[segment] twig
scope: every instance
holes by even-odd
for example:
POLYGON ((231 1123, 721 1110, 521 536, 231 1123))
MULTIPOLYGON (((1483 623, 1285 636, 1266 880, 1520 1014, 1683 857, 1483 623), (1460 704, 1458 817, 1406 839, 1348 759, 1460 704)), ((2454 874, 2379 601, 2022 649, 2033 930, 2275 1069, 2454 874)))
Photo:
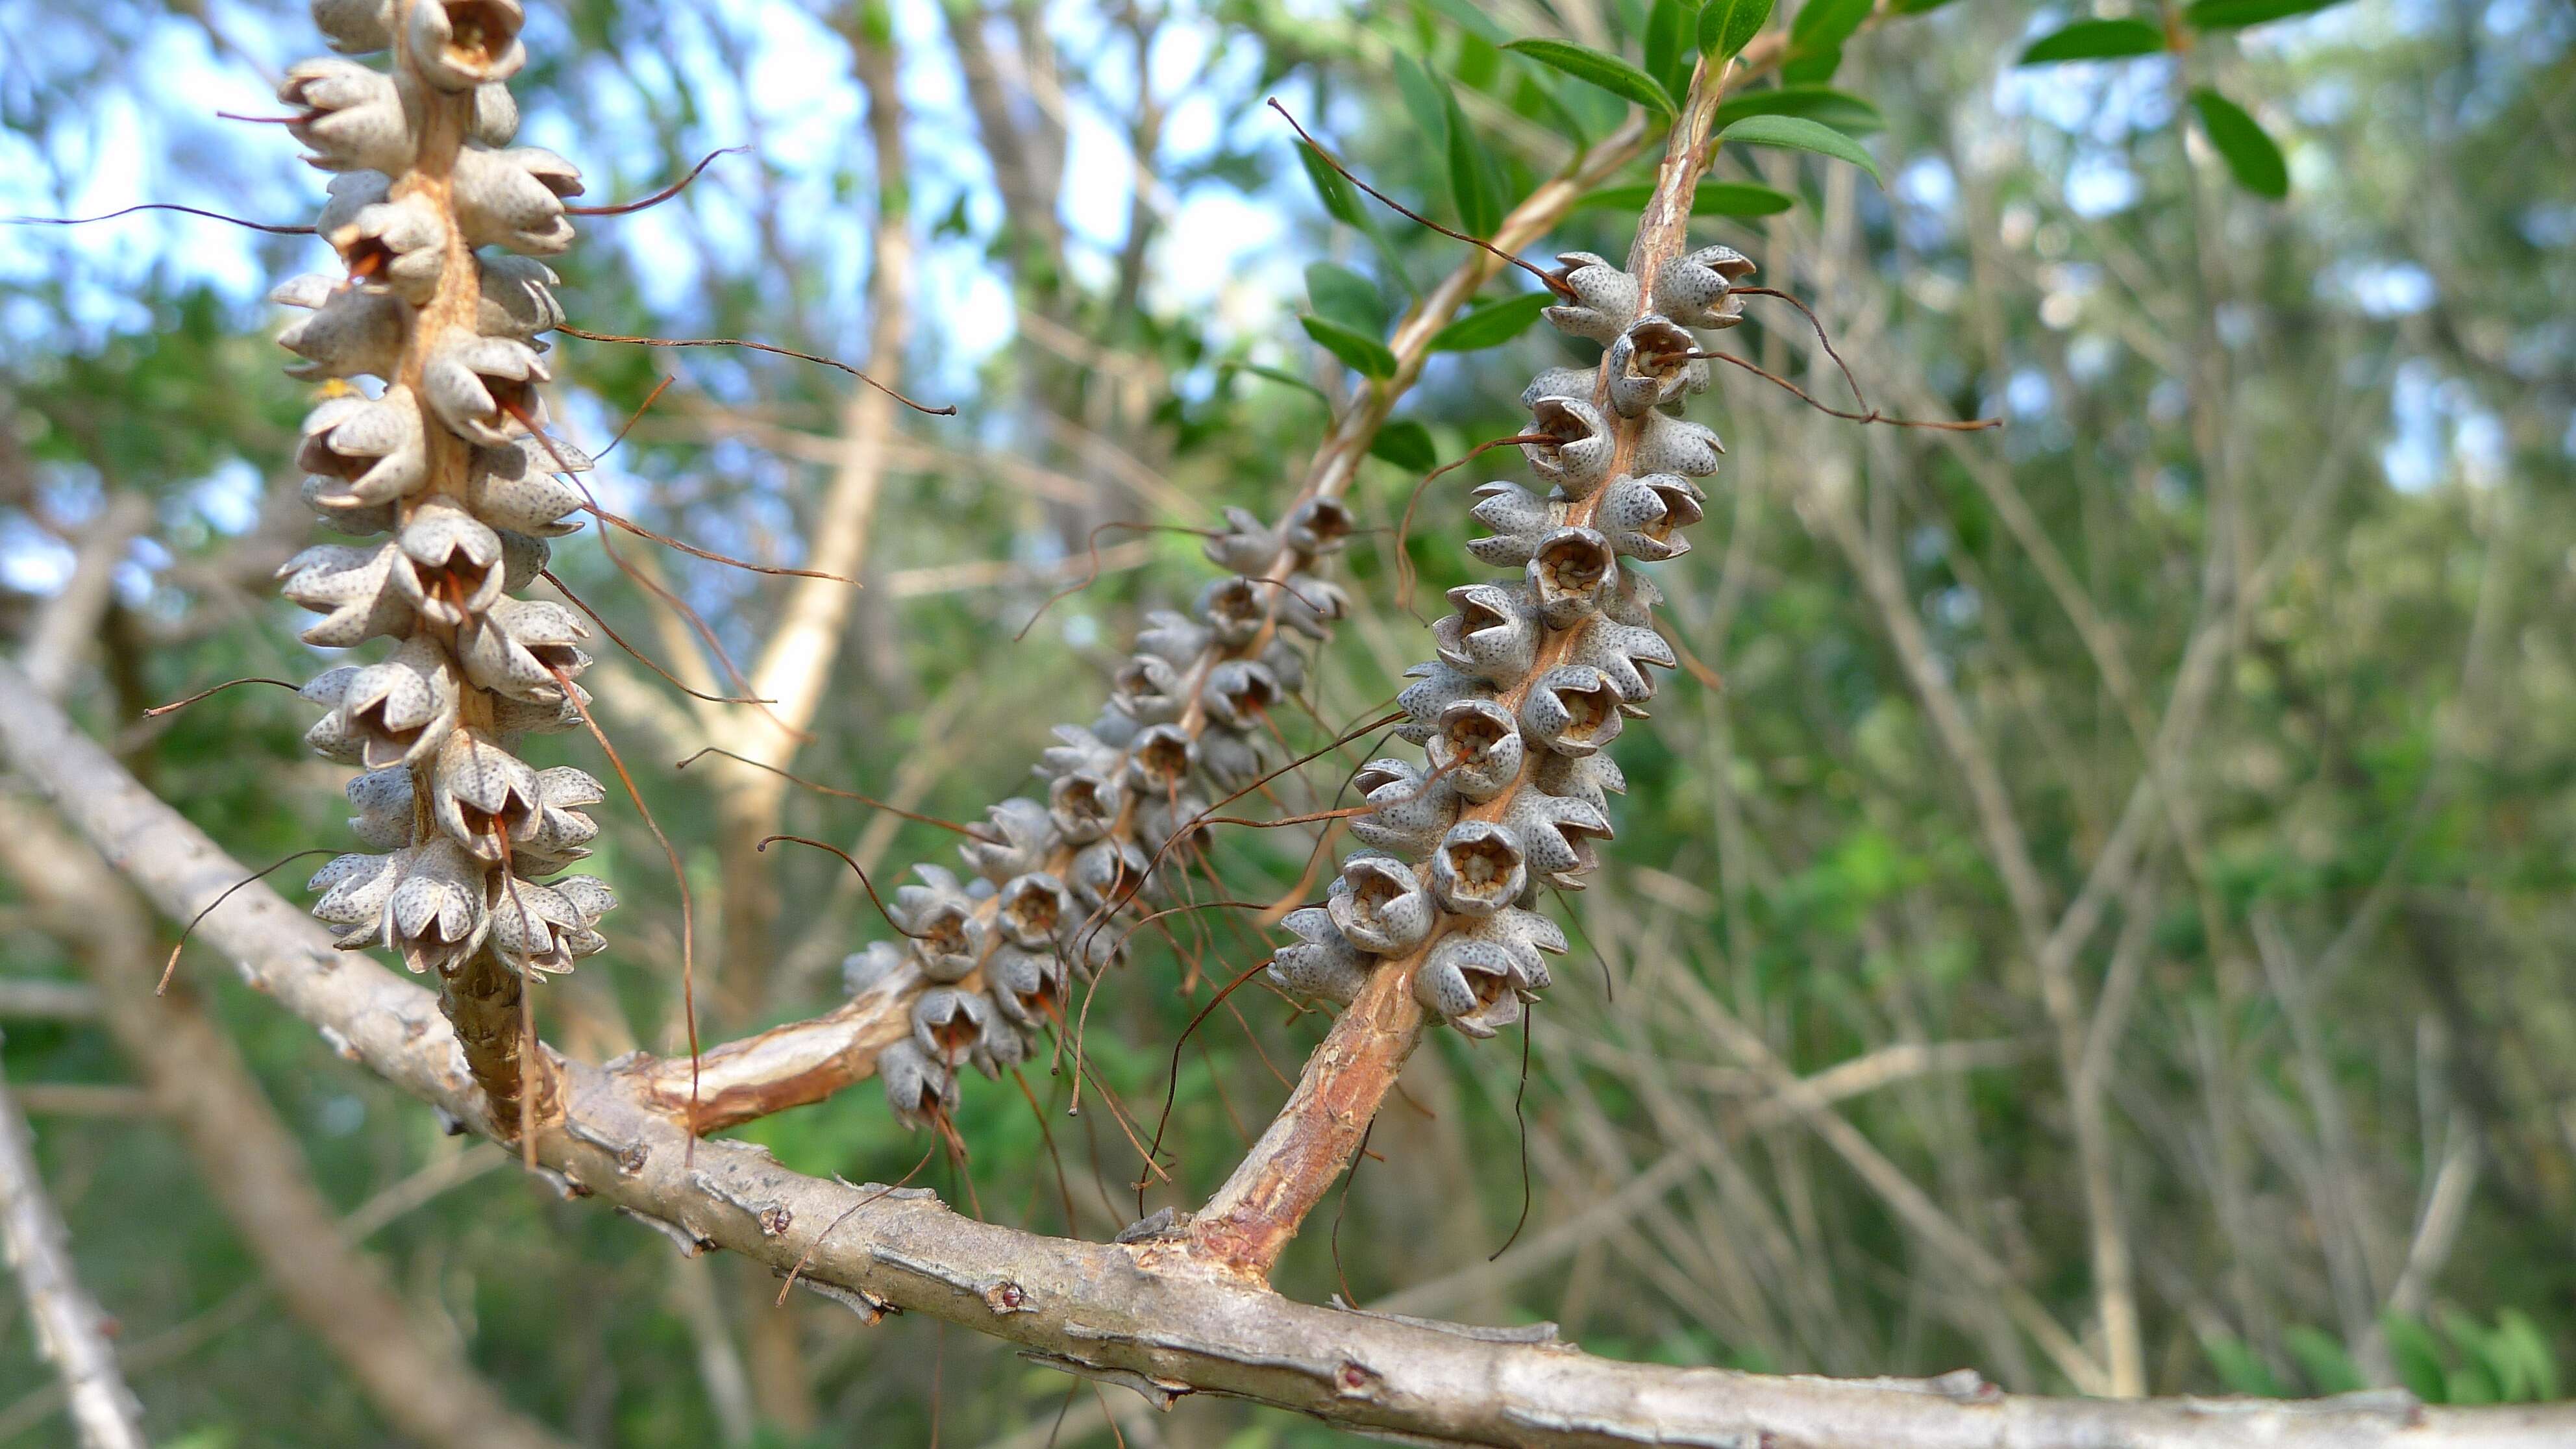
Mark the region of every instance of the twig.
POLYGON ((9 1262, 17 1274, 42 1354, 54 1364, 68 1391, 70 1411, 85 1449, 144 1449, 139 1402, 125 1383, 109 1341, 108 1319, 73 1273, 67 1228, 43 1189, 34 1158, 32 1135, 4 1081, 0 1081, 0 1229, 5 1229, 9 1262))

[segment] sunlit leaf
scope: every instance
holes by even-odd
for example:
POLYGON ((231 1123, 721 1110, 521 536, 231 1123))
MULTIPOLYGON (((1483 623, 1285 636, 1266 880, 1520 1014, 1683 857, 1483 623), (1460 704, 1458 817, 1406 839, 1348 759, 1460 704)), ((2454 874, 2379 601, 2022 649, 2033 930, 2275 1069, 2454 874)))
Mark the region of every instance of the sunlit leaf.
POLYGON ((2023 52, 2016 64, 2026 66, 2088 60, 2126 58, 2162 52, 2167 46, 2163 30, 2148 21, 2132 19, 2079 20, 2036 41, 2023 52))
POLYGON ((1370 444, 1370 454, 1409 472, 1425 474, 1438 466, 1438 456, 1435 442, 1425 424, 1413 419, 1397 419, 1384 424, 1370 444))
POLYGON ((1715 125, 1720 130, 1748 116, 1771 114, 1803 116, 1855 135, 1883 129, 1885 120, 1876 106, 1855 94, 1825 86, 1802 85, 1747 92, 1729 99, 1716 110, 1715 125))
POLYGON ((1317 261, 1304 270, 1311 308, 1317 315, 1366 335, 1384 329, 1385 306, 1376 286, 1365 277, 1348 268, 1329 261, 1317 261))
POLYGON ((1392 376, 1396 369, 1396 359, 1390 350, 1375 338, 1337 322, 1319 316, 1300 316, 1300 324, 1309 336, 1352 370, 1372 379, 1382 380, 1392 376))
POLYGON ((1471 351, 1501 345, 1525 332, 1554 299, 1546 292, 1533 292, 1486 304, 1461 315, 1435 334, 1428 345, 1432 351, 1471 351))
POLYGON ((1740 52, 1760 30, 1772 13, 1774 0, 1707 0, 1701 11, 1697 31, 1697 41, 1700 48, 1713 62, 1725 61, 1740 52))
POLYGON ((1831 127, 1804 117, 1780 115, 1759 115, 1736 122, 1719 135, 1720 141, 1809 151, 1851 163, 1860 167, 1883 187, 1884 182, 1875 160, 1854 140, 1831 127))
POLYGON ((2250 114, 2211 89, 2193 88, 2191 101, 2208 137, 2238 183, 2254 193, 2276 200, 2286 197, 2290 184, 2282 151, 2250 114))
POLYGON ((1674 114, 1674 103, 1659 84, 1642 71, 1613 56, 1568 42, 1546 39, 1523 39, 1510 42, 1504 49, 1517 52, 1586 83, 1669 117, 1674 114))
MULTIPOLYGON (((1792 195, 1758 183, 1730 182, 1702 182, 1694 194, 1693 215, 1756 217, 1787 211, 1795 204, 1792 195)), ((1650 183, 1638 183, 1597 189, 1576 201, 1578 208, 1605 210, 1633 215, 1641 212, 1654 191, 1650 183)))
POLYGON ((2226 29, 2247 27, 2329 8, 2343 0, 2195 0, 2184 11, 2185 21, 2197 29, 2226 29))

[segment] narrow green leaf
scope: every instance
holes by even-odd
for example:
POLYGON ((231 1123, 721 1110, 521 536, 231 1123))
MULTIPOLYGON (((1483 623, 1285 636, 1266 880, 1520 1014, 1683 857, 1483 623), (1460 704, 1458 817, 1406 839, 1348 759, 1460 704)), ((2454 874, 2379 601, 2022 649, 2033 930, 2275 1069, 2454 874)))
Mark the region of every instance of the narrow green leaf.
POLYGON ((1675 113, 1674 102, 1651 77, 1621 59, 1571 43, 1547 39, 1520 39, 1503 46, 1586 83, 1669 117, 1675 113))
POLYGON ((1783 61, 1780 73, 1784 82, 1797 85, 1819 84, 1830 79, 1841 63, 1843 52, 1840 44, 1828 47, 1803 49, 1788 56, 1783 61))
POLYGON ((1511 37, 1475 0, 1423 0, 1429 8, 1443 15, 1470 33, 1496 46, 1504 45, 1511 37))
POLYGON ((1925 14, 1952 3, 1952 0, 1892 0, 1891 13, 1910 15, 1925 14))
POLYGON ((2520 1309, 2508 1308, 2499 1313, 2497 1340, 2520 1358, 2525 1376, 2534 1389, 2532 1397, 2538 1401, 2554 1401, 2560 1397, 2559 1380, 2555 1358, 2547 1340, 2533 1320, 2520 1309))
POLYGON ((1428 347, 1433 351, 1473 351, 1500 345, 1524 333, 1554 299, 1546 292, 1533 292, 1482 305, 1456 318, 1433 336, 1428 347))
POLYGON ((1686 93, 1693 60, 1697 18, 1695 5, 1679 0, 1654 0, 1646 23, 1643 46, 1644 68, 1678 107, 1686 93))
POLYGON ((2230 1337, 2220 1336, 2204 1340, 2203 1347, 2223 1386, 2233 1393, 2271 1398, 2289 1398, 2287 1389, 2261 1360, 2241 1341, 2230 1337))
POLYGON ((1257 363, 1234 361, 1220 364, 1220 372, 1245 372, 1305 392, 1329 404, 1330 400, 1326 393, 1310 381, 1284 370, 1257 363))
POLYGON ((2293 1325, 2283 1332, 2283 1344, 2291 1357, 2297 1360, 2308 1381, 2310 1389, 2317 1395, 2330 1395, 2361 1391, 2366 1386, 2364 1378, 2343 1343, 2328 1333, 2309 1325, 2293 1325))
POLYGON ((2215 91, 2201 86, 2191 91, 2192 104, 2211 143, 2220 154, 2237 182, 2248 190, 2271 199, 2282 199, 2288 194, 2289 182, 2283 153, 2251 115, 2215 91))
POLYGON ((1447 144, 1446 87, 1410 55, 1397 51, 1392 58, 1399 96, 1409 116, 1428 142, 1432 154, 1444 154, 1447 144))
POLYGON ((2382 1313, 2381 1324, 2393 1365, 2402 1384, 2426 1403, 2446 1402, 2445 1372, 2437 1339, 2421 1320, 2393 1312, 2382 1313))
POLYGON ((2343 0, 2195 0, 2184 11, 2185 21, 2197 29, 2227 29, 2247 27, 2329 8, 2343 0))
POLYGON ((1744 48, 1768 20, 1772 12, 1774 0, 1707 0, 1700 14, 1697 37, 1699 48, 1715 63, 1730 59, 1744 48))
POLYGON ((1384 302, 1376 286, 1358 272, 1328 261, 1317 261, 1304 269, 1310 303, 1315 314, 1366 335, 1382 331, 1386 322, 1384 302))
POLYGON ((1385 423, 1372 440, 1369 449, 1370 454, 1412 473, 1427 473, 1437 467, 1439 461, 1435 442, 1425 424, 1413 419, 1398 419, 1385 423))
POLYGON ((1356 191, 1310 147, 1301 142, 1296 148, 1299 159, 1327 214, 1346 225, 1363 226, 1363 214, 1356 191))
MULTIPOLYGON (((1795 204, 1792 195, 1758 183, 1724 182, 1702 182, 1695 191, 1693 214, 1750 217, 1772 215, 1789 210, 1795 204)), ((1578 208, 1612 211, 1632 215, 1641 212, 1654 191, 1650 183, 1605 187, 1587 194, 1575 203, 1578 208)))
POLYGON ((1883 187, 1883 178, 1874 159, 1854 140, 1831 127, 1804 117, 1780 115, 1758 115, 1736 122, 1719 135, 1720 141, 1809 151, 1858 165, 1883 187))
POLYGON ((1782 79, 1797 84, 1823 82, 1839 67, 1843 46, 1873 10, 1873 0, 1810 0, 1799 11, 1792 25, 1789 51, 1783 62, 1782 79))
POLYGON ((1770 114, 1804 116, 1853 135, 1884 129, 1884 118, 1876 106, 1855 94, 1825 86, 1800 85, 1748 92, 1729 99, 1716 110, 1715 127, 1720 130, 1748 116, 1770 114))
POLYGON ((2088 60, 2126 58, 2162 52, 2166 49, 2165 35, 2157 25, 2140 19, 2082 20, 2038 39, 2023 52, 2016 64, 2026 66, 2088 60))
POLYGON ((1390 350, 1375 338, 1331 320, 1315 316, 1300 316, 1300 324, 1309 336, 1352 370, 1372 379, 1383 380, 1392 376, 1396 368, 1396 359, 1390 350))
POLYGON ((1502 213, 1501 185, 1494 162, 1478 140, 1452 94, 1447 98, 1448 166, 1453 197, 1462 229, 1471 236, 1488 237, 1499 225, 1502 213))

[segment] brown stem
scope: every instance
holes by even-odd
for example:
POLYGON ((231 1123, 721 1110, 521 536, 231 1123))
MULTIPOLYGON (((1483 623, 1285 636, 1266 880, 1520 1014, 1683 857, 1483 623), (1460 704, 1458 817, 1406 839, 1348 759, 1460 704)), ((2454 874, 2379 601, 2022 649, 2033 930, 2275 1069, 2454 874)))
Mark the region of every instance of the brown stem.
POLYGON ((1227 1181, 1190 1224, 1188 1242, 1191 1255, 1234 1276, 1262 1283, 1306 1216, 1340 1176, 1422 1034, 1423 1014, 1413 995, 1408 971, 1380 970, 1317 1047, 1288 1102, 1227 1181))
POLYGON ((531 1062, 525 1049, 522 1016, 525 987, 523 977, 486 944, 440 981, 439 1004, 455 1031, 468 1072, 483 1091, 496 1137, 516 1142, 523 1113, 541 1119, 555 1109, 557 1094, 542 1052, 531 1062))
MULTIPOLYGON (((1263 1283, 1296 1230, 1353 1156, 1379 1105, 1421 1036, 1422 1020, 1412 981, 1439 935, 1404 956, 1383 962, 1310 1060, 1296 1089, 1269 1129, 1188 1230, 1190 1256, 1230 1277, 1263 1283)), ((1707 166, 1710 127, 1725 84, 1702 63, 1667 142, 1667 149, 1628 260, 1628 271, 1647 278, 1684 248, 1697 179, 1707 166)), ((1573 637, 1561 632, 1548 639, 1522 684, 1504 692, 1497 703, 1516 713, 1523 694, 1564 657, 1573 637)), ((1620 419, 1616 425, 1612 475, 1625 471, 1645 427, 1641 420, 1620 419)), ((1525 779, 1466 813, 1470 819, 1500 820, 1526 783, 1525 779)), ((1587 527, 1604 494, 1596 493, 1570 506, 1564 524, 1587 527)), ((1608 381, 1606 358, 1595 394, 1605 398, 1608 381)))

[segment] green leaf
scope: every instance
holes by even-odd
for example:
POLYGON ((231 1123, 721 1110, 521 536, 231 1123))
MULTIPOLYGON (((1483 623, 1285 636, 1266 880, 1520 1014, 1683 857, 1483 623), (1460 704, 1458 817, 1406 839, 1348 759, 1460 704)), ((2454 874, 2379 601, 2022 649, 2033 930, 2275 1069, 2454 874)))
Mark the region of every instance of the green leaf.
POLYGON ((1475 0, 1424 0, 1430 9, 1437 11, 1470 33, 1496 46, 1504 45, 1511 37, 1475 0))
POLYGON ((1437 467, 1439 461, 1435 443, 1425 424, 1413 419, 1397 419, 1384 424, 1370 444, 1370 454, 1412 473, 1427 473, 1437 467))
POLYGON ((1245 372, 1305 392, 1329 404, 1330 400, 1326 393, 1310 381, 1287 371, 1258 363, 1231 361, 1219 365, 1219 372, 1245 372))
POLYGON ((1410 55, 1397 51, 1393 57, 1395 77, 1400 98, 1410 118, 1428 141, 1433 154, 1444 154, 1447 144, 1447 95, 1445 86, 1410 55))
POLYGON ((1770 114, 1801 116, 1818 121, 1848 133, 1866 133, 1884 128, 1884 118, 1876 106, 1859 96, 1830 87, 1815 85, 1798 85, 1744 93, 1721 104, 1714 117, 1718 131, 1748 116, 1770 114))
POLYGON ((2246 27, 2329 8, 2343 0, 2195 0, 2185 9, 2184 20, 2197 29, 2229 29, 2246 27))
POLYGON ((1434 334, 1428 346, 1433 351, 1473 351, 1500 345, 1524 333, 1554 299, 1546 292, 1536 292, 1519 295, 1480 306, 1460 316, 1434 334))
POLYGON ((1644 71, 1658 83, 1677 106, 1684 99, 1691 74, 1697 17, 1694 6, 1681 0, 1654 0, 1646 25, 1643 45, 1644 71))
POLYGON ((1890 7, 1892 14, 1918 15, 1931 12, 1949 4, 1953 0, 1894 0, 1890 7))
POLYGON ((1327 214, 1346 225, 1363 226, 1363 214, 1356 191, 1311 147, 1301 142, 1296 146, 1299 159, 1327 214))
POLYGON ((2426 1403, 2446 1402, 2445 1372, 2438 1342, 2429 1328, 2418 1319, 2392 1312, 2382 1314, 2381 1323, 2388 1345, 2392 1364, 2402 1384, 2426 1403))
POLYGON ((2290 1397, 2287 1389, 2261 1360, 2241 1341, 2231 1337, 2220 1336, 2205 1340, 2203 1346, 2223 1386, 2233 1393, 2271 1398, 2290 1397))
POLYGON ((1309 337, 1354 371, 1375 380, 1383 380, 1392 376, 1396 369, 1396 359, 1390 350, 1375 338, 1334 321, 1319 316, 1300 316, 1299 321, 1309 337))
POLYGON ((1573 43, 1547 39, 1520 39, 1503 46, 1593 86, 1619 96, 1670 118, 1674 113, 1674 102, 1651 77, 1620 59, 1573 43))
POLYGON ((1808 0, 1792 23, 1789 51, 1783 62, 1782 79, 1794 83, 1820 82, 1829 78, 1839 66, 1843 46, 1873 10, 1873 0, 1808 0))
POLYGON ((2362 1375, 2342 1342, 2321 1330, 2307 1325, 2294 1325, 2283 1332, 2283 1343, 2290 1356, 2298 1362, 2312 1389, 2319 1396, 2361 1391, 2366 1385, 2362 1375))
POLYGON ((2507 1308, 2500 1313, 2494 1341, 2497 1347, 2518 1359, 2525 1379, 2534 1390, 2529 1397, 2536 1401, 2554 1401, 2560 1397, 2559 1380, 2555 1358, 2546 1338, 2531 1318, 2520 1309, 2507 1308))
POLYGON ((1827 125, 1802 117, 1779 115, 1758 115, 1736 122, 1719 135, 1720 141, 1809 151, 1855 164, 1863 169, 1883 187, 1883 178, 1874 159, 1849 137, 1827 125))
POLYGON ((1355 271, 1326 260, 1310 264, 1304 272, 1310 301, 1314 314, 1364 334, 1380 332, 1385 324, 1385 307, 1376 285, 1355 271))
POLYGON ((2021 66, 2133 57, 2165 51, 2166 47, 2164 31, 2148 21, 2132 19, 2079 20, 2038 40, 2024 51, 2017 62, 2021 66))
MULTIPOLYGON (((1793 196, 1759 183, 1721 182, 1701 182, 1695 192, 1692 214, 1755 217, 1787 212, 1794 204, 1793 196)), ((1642 211, 1654 191, 1650 183, 1606 187, 1584 195, 1575 204, 1578 208, 1607 210, 1633 215, 1642 211)))
POLYGON ((1472 236, 1487 237, 1498 228, 1502 216, 1501 181, 1493 159, 1480 144, 1452 94, 1447 97, 1448 165, 1452 194, 1463 230, 1472 236))
POLYGON ((1700 48, 1714 64, 1730 59, 1743 49, 1770 18, 1775 0, 1706 0, 1699 18, 1697 39, 1700 48))
POLYGON ((2198 86, 2191 91, 2192 104, 2209 139, 2240 186, 2259 195, 2276 200, 2286 197, 2290 184, 2282 151, 2250 114, 2213 90, 2198 86))

